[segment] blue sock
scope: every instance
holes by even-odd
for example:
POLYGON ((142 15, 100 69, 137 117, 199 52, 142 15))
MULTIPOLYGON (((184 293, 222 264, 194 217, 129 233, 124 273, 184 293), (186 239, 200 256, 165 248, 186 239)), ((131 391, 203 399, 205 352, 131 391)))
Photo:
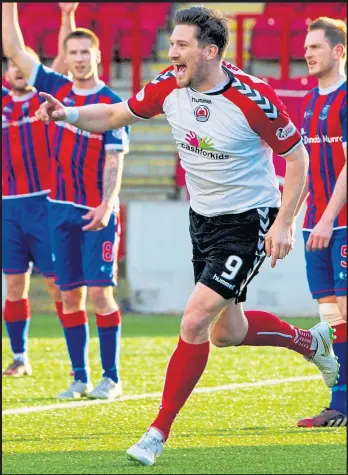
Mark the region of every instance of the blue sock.
POLYGON ((330 405, 330 409, 334 409, 346 415, 347 415, 347 372, 347 342, 342 342, 340 343, 334 343, 333 347, 335 354, 338 358, 338 361, 340 365, 338 382, 332 389, 331 400, 330 405))
POLYGON ((89 328, 88 323, 87 323, 72 327, 64 328, 64 332, 69 354, 74 372, 74 379, 75 381, 79 380, 85 383, 89 382, 88 354, 89 328))
POLYGON ((8 335, 10 340, 11 348, 14 353, 23 353, 27 352, 28 348, 28 332, 30 323, 30 319, 25 319, 27 320, 23 320, 15 322, 5 322, 8 335))
POLYGON ((100 351, 101 361, 104 372, 102 377, 107 377, 111 379, 116 382, 120 381, 119 380, 118 367, 119 369, 119 349, 120 345, 121 325, 109 327, 98 327, 99 340, 100 344, 100 351))

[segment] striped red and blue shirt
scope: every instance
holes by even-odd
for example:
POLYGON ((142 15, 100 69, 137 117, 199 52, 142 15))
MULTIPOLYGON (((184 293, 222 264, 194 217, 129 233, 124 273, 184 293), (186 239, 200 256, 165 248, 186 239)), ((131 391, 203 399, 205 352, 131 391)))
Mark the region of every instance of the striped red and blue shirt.
MULTIPOLYGON (((89 208, 97 207, 102 201, 103 174, 106 152, 115 151, 127 153, 129 148, 129 127, 107 131, 103 133, 91 133, 80 129, 66 122, 57 122, 49 126, 49 139, 51 150, 51 191, 49 199, 57 202, 73 204, 80 207, 89 208)), ((66 76, 57 73, 41 64, 34 68, 28 82, 35 86, 37 90, 50 93, 66 106, 82 106, 90 104, 103 103, 109 104, 122 102, 121 98, 101 81, 95 88, 86 90, 75 88, 71 80, 66 76)))
POLYGON ((35 89, 22 96, 15 96, 6 88, 2 87, 2 197, 7 199, 49 193, 50 189, 49 150, 47 132, 47 127, 34 116, 42 101, 35 89))
MULTIPOLYGON (((339 175, 345 163, 344 147, 347 141, 347 128, 346 95, 347 90, 346 79, 342 79, 337 85, 327 89, 316 88, 309 92, 304 98, 301 109, 301 134, 310 158, 309 171, 309 194, 306 214, 303 226, 304 230, 312 230, 323 214, 333 193, 339 175)), ((347 210, 345 204, 334 222, 334 229, 346 227, 347 223, 347 210)))

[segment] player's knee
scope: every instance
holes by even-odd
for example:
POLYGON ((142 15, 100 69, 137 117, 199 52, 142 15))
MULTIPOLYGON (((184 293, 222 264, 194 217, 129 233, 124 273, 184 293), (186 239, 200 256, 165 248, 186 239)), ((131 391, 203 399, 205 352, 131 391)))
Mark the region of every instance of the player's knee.
POLYGON ((210 340, 213 345, 219 348, 222 348, 230 346, 232 344, 230 339, 228 339, 223 335, 216 334, 212 332, 210 335, 210 340))
MULTIPOLYGON (((108 287, 90 287, 88 290, 88 295, 94 307, 97 312, 102 312, 107 311, 110 306, 110 288, 108 287)), ((112 291, 111 294, 112 299, 113 299, 112 295, 112 291)))
POLYGON ((8 300, 15 301, 28 298, 29 282, 29 274, 17 274, 15 275, 6 275, 6 296, 8 300))
POLYGON ((61 293, 59 288, 55 283, 55 282, 54 278, 45 278, 47 289, 52 298, 55 302, 57 301, 61 301, 61 293))
POLYGON ((201 314, 199 315, 192 312, 185 312, 182 320, 181 325, 180 333, 183 338, 188 342, 193 343, 200 343, 200 340, 205 341, 208 337, 208 332, 210 321, 207 317, 205 317, 201 314))
POLYGON ((85 300, 82 288, 72 289, 74 290, 64 291, 61 292, 61 296, 63 304, 63 309, 64 313, 70 313, 79 311, 85 309, 85 300))

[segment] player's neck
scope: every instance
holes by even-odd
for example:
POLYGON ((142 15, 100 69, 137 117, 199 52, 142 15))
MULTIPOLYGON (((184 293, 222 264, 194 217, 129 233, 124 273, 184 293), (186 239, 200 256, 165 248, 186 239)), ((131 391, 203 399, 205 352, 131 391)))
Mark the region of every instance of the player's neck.
POLYGON ((25 96, 32 92, 33 88, 28 86, 27 88, 18 90, 19 89, 11 89, 12 96, 19 97, 25 96))
POLYGON ((217 87, 219 84, 223 83, 226 79, 226 73, 223 69, 221 64, 219 68, 214 67, 209 71, 207 71, 207 72, 205 80, 195 87, 196 86, 192 86, 192 88, 198 92, 206 92, 217 87))
POLYGON ((345 75, 344 70, 338 69, 337 70, 333 70, 327 75, 321 78, 318 78, 318 84, 320 89, 326 89, 338 83, 345 75))
POLYGON ((101 82, 97 75, 96 74, 87 79, 81 80, 73 79, 73 84, 74 88, 79 89, 91 89, 95 88, 97 84, 101 82))

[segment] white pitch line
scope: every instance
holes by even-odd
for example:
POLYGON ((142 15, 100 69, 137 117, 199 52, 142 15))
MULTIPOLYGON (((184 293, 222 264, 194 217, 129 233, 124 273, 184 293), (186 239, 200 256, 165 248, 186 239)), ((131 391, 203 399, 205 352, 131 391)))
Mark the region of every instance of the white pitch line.
MULTIPOLYGON (((9 409, 2 411, 2 416, 17 414, 23 414, 46 411, 60 409, 67 409, 79 407, 83 407, 102 404, 108 404, 112 402, 117 402, 153 398, 160 398, 163 394, 160 392, 154 392, 152 393, 148 393, 137 395, 121 396, 121 397, 111 401, 107 400, 98 400, 78 401, 67 403, 62 403, 40 406, 35 406, 9 409)), ((212 387, 208 387, 198 388, 193 391, 193 393, 208 393, 222 391, 228 391, 236 389, 240 389, 250 387, 257 387, 296 382, 309 381, 321 379, 321 375, 316 375, 312 376, 292 377, 289 378, 264 380, 255 382, 237 383, 212 387)))

